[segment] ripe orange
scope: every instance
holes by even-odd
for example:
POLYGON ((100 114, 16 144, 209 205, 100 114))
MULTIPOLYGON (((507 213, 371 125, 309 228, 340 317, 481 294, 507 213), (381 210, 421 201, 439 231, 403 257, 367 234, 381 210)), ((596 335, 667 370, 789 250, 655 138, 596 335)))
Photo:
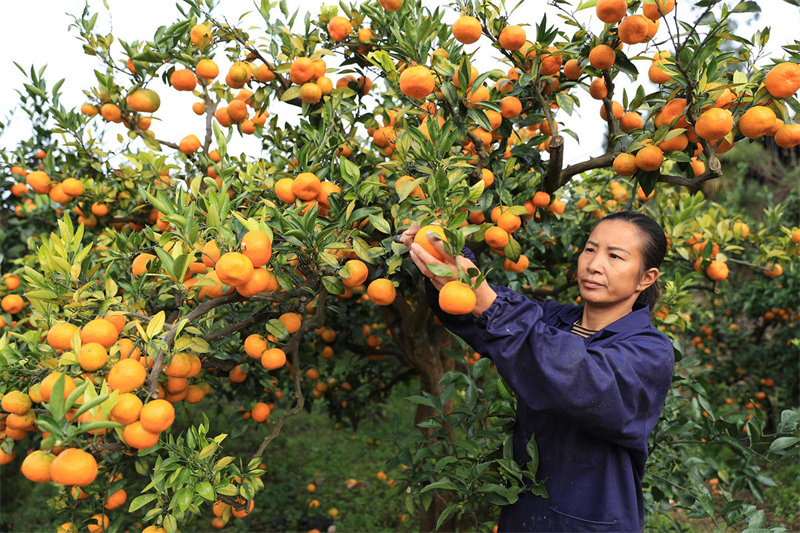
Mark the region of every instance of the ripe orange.
POLYGON ((290 71, 290 78, 293 83, 301 85, 311 80, 314 76, 315 70, 312 60, 306 57, 300 57, 293 62, 290 71))
MULTIPOLYGON (((601 100, 607 96, 608 90, 604 79, 601 77, 592 81, 589 88, 589 92, 591 97, 597 100, 601 100)), ((546 123, 546 121, 542 121, 542 123, 546 123)))
POLYGON ((139 420, 144 428, 152 433, 158 433, 167 429, 173 424, 175 416, 175 410, 171 403, 162 399, 157 399, 149 402, 143 406, 140 412, 139 420))
POLYGON ((298 175, 292 183, 292 193, 298 198, 302 200, 313 200, 318 196, 321 188, 321 183, 318 177, 314 173, 306 172, 298 175))
POLYGON ((618 27, 618 34, 621 41, 626 44, 636 44, 641 42, 647 37, 647 33, 649 28, 647 19, 641 15, 632 15, 624 18, 620 23, 618 27))
POLYGON ((275 183, 274 189, 277 197, 286 204, 294 204, 297 198, 296 194, 293 191, 293 184, 294 180, 291 178, 282 178, 275 183))
POLYGON ((190 134, 182 139, 179 144, 179 148, 181 152, 187 155, 190 155, 196 152, 202 145, 199 139, 194 134, 190 134))
POLYGON ((105 365, 108 358, 108 354, 106 348, 102 345, 96 342, 89 342, 82 345, 78 355, 78 362, 83 370, 92 372, 101 368, 105 365))
POLYGON ((216 63, 212 60, 208 59, 201 59, 197 64, 195 69, 198 78, 208 80, 212 80, 216 78, 219 74, 219 68, 216 63))
POLYGON ((602 70, 610 68, 615 62, 616 58, 614 49, 607 45, 602 44, 592 48, 589 54, 589 60, 591 65, 595 68, 602 70))
POLYGON ((682 152, 687 148, 689 141, 688 136, 684 133, 682 133, 668 140, 661 141, 656 145, 664 152, 678 151, 682 152))
POLYGON ((521 26, 509 25, 502 30, 498 38, 499 43, 501 47, 507 50, 519 50, 524 44, 526 40, 526 35, 525 31, 521 26))
POLYGON ((477 18, 469 16, 462 16, 454 23, 452 29, 454 38, 463 44, 471 44, 475 42, 480 38, 482 31, 480 23, 477 18))
POLYGON ((108 208, 105 204, 96 202, 92 204, 91 208, 92 214, 93 214, 99 217, 105 216, 109 213, 108 208))
POLYGON ((471 313, 476 304, 476 296, 473 290, 467 285, 459 281, 454 280, 447 283, 443 286, 439 293, 439 305, 444 312, 454 315, 459 315, 471 313))
POLYGON ((645 171, 654 171, 659 169, 663 161, 663 153, 661 149, 656 146, 646 146, 638 151, 635 157, 635 162, 637 167, 645 171))
POLYGON ((223 284, 234 287, 247 283, 253 275, 254 269, 252 261, 246 255, 236 252, 230 252, 221 256, 217 262, 215 268, 218 278, 223 284))
POLYGON ((282 367, 286 364, 286 355, 284 351, 278 348, 273 348, 265 351, 261 358, 261 365, 268 370, 275 370, 282 367))
POLYGON ((32 400, 30 396, 23 392, 14 390, 9 392, 4 395, 0 404, 3 410, 9 413, 17 415, 23 415, 29 411, 32 404, 32 400))
POLYGON ((164 374, 169 377, 188 378, 192 372, 194 361, 193 354, 186 352, 179 352, 174 354, 168 365, 164 369, 164 374))
POLYGON ((142 400, 132 393, 123 393, 118 396, 117 401, 110 413, 112 420, 126 424, 130 424, 139 419, 140 413, 143 406, 142 400))
POLYGON ((396 299, 396 290, 391 280, 384 278, 380 278, 372 281, 367 288, 367 293, 371 301, 378 305, 384 306, 389 305, 396 299))
POLYGON ((206 25, 202 24, 196 24, 190 31, 190 38, 193 44, 197 46, 201 49, 205 48, 209 44, 211 39, 211 35, 209 29, 206 25))
POLYGON ((21 473, 28 479, 34 482, 43 483, 49 483, 52 479, 50 471, 51 465, 56 456, 52 454, 44 452, 40 450, 36 450, 26 457, 23 462, 20 469, 21 473))
POLYGON ((767 265, 773 267, 766 270, 765 269, 764 274, 769 277, 777 277, 781 275, 783 271, 782 265, 778 264, 774 264, 774 266, 771 265, 767 265))
POLYGON ((800 244, 800 229, 794 229, 792 233, 791 239, 794 244, 800 244))
POLYGON ((620 120, 620 127, 623 132, 628 133, 637 128, 642 128, 644 123, 643 119, 639 113, 630 111, 623 114, 620 120))
POLYGON ((513 262, 509 259, 505 259, 503 264, 503 268, 508 271, 516 273, 522 273, 528 268, 529 264, 529 259, 523 254, 521 254, 517 262, 513 262))
POLYGON ((299 314, 291 312, 280 315, 279 320, 281 322, 285 325, 289 334, 292 334, 296 332, 300 329, 302 321, 299 314))
POLYGON ((705 172, 706 168, 705 163, 696 157, 692 157, 690 164, 695 176, 699 176, 705 172))
POLYGON ((82 343, 91 343, 95 342, 101 344, 104 348, 109 349, 117 342, 119 336, 119 332, 113 323, 103 318, 99 318, 88 322, 81 330, 80 335, 82 343))
POLYGON ((116 105, 111 103, 105 103, 101 108, 100 113, 106 121, 118 123, 122 121, 122 116, 120 108, 116 105))
POLYGON ((746 238, 750 232, 749 226, 745 223, 737 220, 733 227, 733 231, 737 238, 742 239, 746 238))
POLYGON ((429 224, 429 225, 421 227, 414 237, 414 244, 418 244, 427 252, 440 261, 445 261, 444 256, 435 248, 428 238, 428 233, 433 233, 439 236, 442 241, 446 240, 443 227, 435 224, 429 224))
MULTIPOLYGON (((239 518, 244 518, 252 512, 254 508, 254 500, 250 500, 249 503, 245 504, 243 509, 239 510, 232 507, 232 513, 234 517, 239 518)), ((245 502, 243 498, 237 497, 237 502, 244 504, 245 502)))
POLYGON ((199 298, 202 300, 206 298, 210 298, 212 299, 221 297, 224 295, 230 294, 234 292, 235 288, 231 287, 225 292, 223 292, 223 286, 216 271, 212 270, 205 275, 204 279, 210 279, 214 284, 210 286, 204 286, 200 288, 199 298))
POLYGON ((66 178, 62 183, 62 189, 64 193, 72 197, 76 197, 82 195, 84 192, 84 187, 83 183, 78 180, 74 178, 66 178))
POLYGON ((509 243, 509 233, 504 229, 497 226, 492 226, 486 230, 484 237, 486 242, 491 248, 500 249, 504 248, 509 243))
POLYGON ((779 128, 774 137, 775 142, 779 147, 786 148, 791 148, 800 145, 800 124, 788 124, 779 128))
POLYGON ((147 265, 153 260, 157 257, 153 254, 145 253, 140 254, 133 260, 131 270, 134 277, 138 278, 147 272, 147 265))
POLYGON ((656 21, 673 10, 675 6, 675 0, 645 0, 642 6, 643 13, 646 18, 652 21, 656 21))
POLYGON ((159 437, 159 433, 153 433, 145 429, 140 420, 126 426, 123 432, 123 437, 128 446, 141 450, 149 448, 157 444, 159 437))
POLYGON ((192 91, 195 89, 197 81, 194 73, 188 69, 180 69, 174 71, 170 77, 170 83, 177 91, 192 91))
POLYGON ((244 346, 245 353, 249 356, 256 359, 260 359, 268 347, 266 339, 262 336, 257 334, 251 334, 245 339, 244 346))
POLYGON ((766 106, 754 106, 746 111, 741 117, 738 124, 741 134, 748 138, 754 139, 768 134, 772 129, 777 119, 774 111, 766 106))
POLYGON ((316 83, 320 90, 322 95, 327 95, 331 94, 333 88, 333 84, 331 79, 325 76, 320 76, 322 77, 317 78, 316 83))
MULTIPOLYGON (((559 54, 553 54, 559 50, 553 46, 549 46, 547 50, 541 55, 541 74, 545 76, 555 75, 560 71, 563 60, 563 56, 559 54)), ((535 51, 528 53, 528 57, 531 57, 531 53, 535 55, 535 51)))
POLYGON ((148 89, 138 89, 127 96, 126 101, 130 109, 139 112, 153 113, 159 109, 160 105, 160 97, 155 91, 148 89))
POLYGON ((127 498, 127 492, 123 489, 119 489, 109 496, 104 507, 108 510, 112 510, 120 507, 126 502, 127 498))
POLYGON ((328 23, 328 31, 332 40, 337 41, 341 41, 346 39, 352 31, 352 23, 347 19, 340 16, 333 16, 328 23))
POLYGON ((621 21, 625 16, 628 6, 627 0, 598 0, 596 7, 596 13, 598 18, 602 21, 608 24, 615 24, 621 21))
POLYGON ((345 274, 341 269, 339 273, 342 278, 344 286, 352 288, 362 284, 367 280, 369 272, 365 263, 357 259, 346 261, 344 267, 347 271, 345 274))
POLYGON ((724 137, 733 129, 733 115, 728 109, 711 108, 700 115, 695 125, 695 132, 698 137, 711 141, 715 141, 724 137))
POLYGON ((492 185, 495 179, 493 173, 488 169, 485 168, 481 170, 481 175, 482 173, 481 179, 484 183, 484 187, 488 187, 492 185))
POLYGON ((330 200, 329 198, 331 194, 341 193, 341 187, 336 184, 331 182, 325 181, 320 184, 320 191, 316 199, 319 204, 326 208, 330 208, 330 200))
POLYGON ((109 388, 119 391, 120 394, 134 391, 143 385, 146 379, 146 372, 143 366, 135 360, 131 359, 122 359, 113 365, 107 377, 109 388))
POLYGON ((514 214, 509 211, 506 211, 500 215, 497 221, 497 225, 509 233, 513 233, 518 230, 521 226, 521 219, 518 215, 514 214))
POLYGON ((64 400, 75 390, 76 386, 74 381, 71 377, 58 372, 54 372, 50 374, 41 382, 39 391, 44 401, 49 402, 50 401, 53 388, 60 377, 60 376, 64 375, 64 400))
POLYGON ((26 175, 26 183, 35 191, 40 194, 47 194, 51 188, 50 184, 51 180, 49 176, 43 171, 33 171, 26 175))
POLYGON ((392 12, 398 11, 402 6, 404 0, 379 0, 380 5, 387 11, 392 12))
POLYGON ((21 296, 14 294, 10 294, 3 297, 0 301, 0 306, 2 309, 10 314, 17 314, 22 310, 24 306, 24 302, 21 296))
POLYGON ((220 251, 216 242, 212 240, 205 244, 202 249, 202 261, 204 265, 211 268, 215 267, 216 263, 220 257, 220 251))
POLYGON ((80 487, 86 486, 92 483, 97 476, 98 468, 95 458, 90 454, 82 450, 75 448, 68 448, 55 457, 50 466, 50 474, 52 477, 52 481, 65 485, 76 485, 80 487))
POLYGON ((312 105, 317 103, 321 100, 322 96, 322 90, 320 86, 313 82, 307 82, 302 85, 300 95, 301 100, 304 102, 312 105))
POLYGON ((634 155, 626 153, 620 153, 615 159, 613 163, 613 170, 618 174, 625 176, 633 176, 638 170, 636 163, 636 159, 634 155))
POLYGON ((765 85, 768 91, 772 96, 782 98, 788 98, 793 96, 800 88, 800 65, 787 61, 776 65, 770 70, 765 79, 765 85))
POLYGON ((272 273, 263 268, 254 268, 253 275, 247 283, 236 287, 236 291, 241 295, 249 298, 261 292, 273 292, 278 289, 277 279, 275 277, 272 273))
POLYGON ((263 402, 258 402, 251 410, 251 417, 253 421, 261 423, 265 421, 268 417, 270 413, 269 405, 263 402))
POLYGON ((580 64, 578 60, 574 59, 569 59, 564 65, 563 72, 566 77, 571 80, 577 80, 584 73, 580 68, 580 64))
MULTIPOLYGON (((624 113, 623 107, 620 103, 616 101, 612 101, 612 112, 613 118, 617 120, 621 119, 624 113)), ((601 104, 600 111, 600 115, 603 120, 606 120, 607 115, 606 112, 606 108, 604 104, 601 104)))
POLYGON ((714 281, 718 281, 726 279, 728 277, 729 271, 727 264, 725 262, 717 260, 712 260, 706 270, 706 273, 709 278, 714 281))
POLYGON ((432 93, 435 88, 435 82, 432 72, 424 66, 414 66, 404 70, 400 77, 399 81, 400 89, 403 94, 412 98, 420 99, 425 98, 432 93))

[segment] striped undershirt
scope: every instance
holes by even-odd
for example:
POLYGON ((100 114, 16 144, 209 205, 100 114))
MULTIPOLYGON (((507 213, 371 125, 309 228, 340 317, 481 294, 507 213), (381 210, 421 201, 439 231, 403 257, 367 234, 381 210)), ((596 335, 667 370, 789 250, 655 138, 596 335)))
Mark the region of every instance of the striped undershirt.
POLYGON ((571 332, 577 334, 583 338, 587 338, 597 333, 597 330, 592 330, 584 327, 580 325, 581 319, 579 319, 573 323, 572 327, 571 332))

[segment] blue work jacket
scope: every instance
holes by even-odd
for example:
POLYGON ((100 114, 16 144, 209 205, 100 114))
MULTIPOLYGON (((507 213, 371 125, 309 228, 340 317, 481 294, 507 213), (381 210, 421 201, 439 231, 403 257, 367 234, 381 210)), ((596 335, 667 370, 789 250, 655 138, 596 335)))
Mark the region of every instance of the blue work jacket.
POLYGON ((494 362, 499 373, 519 397, 513 439, 514 458, 521 466, 530 461, 525 445, 534 434, 540 457, 537 480, 544 480, 549 499, 524 491, 516 503, 502 508, 498 531, 502 532, 533 531, 540 532, 640 532, 645 528, 642 483, 648 452, 648 438, 658 420, 671 383, 675 356, 670 340, 653 326, 648 306, 635 306, 632 312, 585 339, 570 331, 572 324, 582 316, 583 306, 560 304, 551 300, 536 302, 503 286, 491 286, 499 294, 491 306, 477 318, 472 315, 450 315, 440 310, 437 289, 426 280, 428 302, 445 327, 494 362))

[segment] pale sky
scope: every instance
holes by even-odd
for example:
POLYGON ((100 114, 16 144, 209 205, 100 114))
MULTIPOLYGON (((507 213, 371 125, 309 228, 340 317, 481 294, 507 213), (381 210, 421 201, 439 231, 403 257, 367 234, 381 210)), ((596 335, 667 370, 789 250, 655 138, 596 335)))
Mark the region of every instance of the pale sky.
MULTIPOLYGON (((93 70, 101 65, 95 57, 85 55, 75 32, 67 31, 71 20, 67 13, 79 15, 84 7, 84 0, 0 0, 0 16, 6 23, 0 35, 0 119, 6 121, 18 101, 16 89, 21 89, 24 78, 12 62, 16 62, 26 69, 48 65, 44 75, 50 88, 60 78, 67 78, 61 89, 63 105, 77 108, 87 99, 82 92, 95 81, 93 70)), ((104 33, 111 30, 116 38, 128 41, 151 39, 159 26, 173 24, 179 15, 174 3, 169 0, 107 0, 110 9, 106 10, 102 1, 89 0, 91 11, 99 13, 96 30, 104 33)), ((151 127, 158 138, 175 142, 192 132, 202 138, 205 118, 196 116, 190 107, 198 99, 189 93, 179 92, 155 80, 148 86, 160 93, 162 104, 151 127)), ((561 111, 556 118, 581 136, 580 145, 570 136, 565 136, 565 164, 574 163, 601 153, 605 124, 598 116, 599 103, 579 89, 577 95, 584 107, 570 117, 561 111)), ((759 0, 763 11, 759 20, 746 27, 740 27, 737 33, 749 38, 756 29, 772 26, 772 36, 769 44, 772 55, 783 55, 778 46, 790 43, 790 30, 796 30, 800 17, 800 9, 780 0, 759 0)), ((526 29, 530 40, 535 34, 535 26, 546 12, 549 24, 558 23, 557 11, 542 0, 529 0, 512 14, 510 22, 514 24, 530 24, 526 29)), ((478 51, 473 64, 482 72, 495 68, 509 68, 499 62, 500 54, 490 46, 487 38, 483 37, 476 43, 465 47, 467 52, 478 51)), ((30 132, 25 115, 18 111, 11 125, 0 138, 0 148, 9 149, 30 132)), ((255 9, 252 0, 222 0, 215 13, 235 24, 241 14, 255 9)), ((256 157, 261 146, 256 138, 235 133, 228 149, 233 154, 243 152, 256 157)), ((270 105, 270 113, 294 124, 298 123, 297 108, 276 102, 270 105)), ((335 2, 316 0, 289 0, 290 9, 300 8, 317 17, 321 5, 335 2)), ((578 19, 597 32, 602 29, 602 22, 596 19, 593 8, 579 12, 578 19)), ((246 29, 264 25, 258 12, 246 16, 238 25, 246 29)), ((122 124, 106 124, 112 134, 108 136, 110 149, 117 149, 116 133, 127 133, 122 124)), ((444 21, 452 23, 459 14, 445 2, 423 1, 432 8, 442 4, 448 10, 444 21)), ((647 93, 654 89, 647 79, 648 61, 637 64, 647 93)), ((230 64, 221 52, 216 59, 223 77, 230 64)), ((644 44, 625 48, 629 56, 645 51, 644 44)), ((627 77, 619 76, 616 80, 623 87, 629 84, 627 77)), ((621 88, 617 88, 614 99, 622 101, 621 88)), ((122 48, 116 43, 117 58, 123 58, 122 48)), ((752 15, 746 14, 737 16, 743 23, 752 15)), ((657 37, 666 38, 663 25, 657 37)), ((342 76, 328 73, 334 82, 342 76)), ((303 19, 302 13, 298 18, 297 30, 303 19)), ((510 7, 518 2, 508 0, 510 7)), ((260 35, 256 28, 251 35, 260 35)), ((144 147, 140 140, 135 146, 144 147)), ((328 60, 329 67, 336 66, 328 60)))

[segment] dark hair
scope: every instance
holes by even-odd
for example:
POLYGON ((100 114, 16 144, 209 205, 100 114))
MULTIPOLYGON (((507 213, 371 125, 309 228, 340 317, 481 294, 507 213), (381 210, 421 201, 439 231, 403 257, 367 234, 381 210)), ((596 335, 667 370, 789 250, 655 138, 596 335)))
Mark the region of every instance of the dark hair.
MULTIPOLYGON (((642 249, 645 270, 652 268, 659 268, 666 254, 667 248, 667 240, 664 230, 654 219, 647 215, 636 211, 625 210, 612 213, 599 220, 594 227, 605 221, 616 220, 628 222, 636 226, 643 238, 643 245, 642 249)), ((657 279, 653 284, 639 294, 636 303, 647 305, 653 309, 660 296, 660 289, 657 279)))

